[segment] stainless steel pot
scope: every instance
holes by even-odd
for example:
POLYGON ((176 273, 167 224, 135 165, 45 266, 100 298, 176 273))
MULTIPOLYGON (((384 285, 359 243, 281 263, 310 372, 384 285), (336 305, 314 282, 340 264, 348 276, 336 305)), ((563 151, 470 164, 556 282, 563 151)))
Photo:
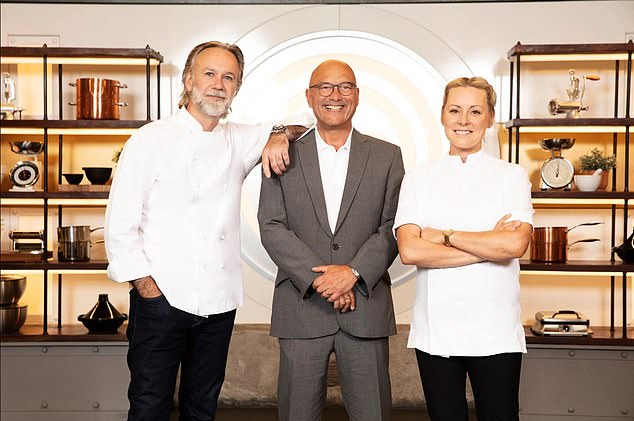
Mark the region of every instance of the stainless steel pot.
POLYGON ((119 95, 120 89, 127 88, 127 85, 122 84, 118 81, 114 80, 99 78, 79 78, 73 83, 68 84, 76 88, 76 102, 69 102, 69 105, 77 106, 77 119, 100 120, 98 119, 117 120, 120 118, 120 107, 129 105, 125 102, 119 102, 119 95))
POLYGON ((584 242, 595 242, 601 240, 596 238, 579 240, 569 244, 568 243, 567 233, 572 230, 580 226, 588 226, 601 224, 604 222, 590 222, 576 225, 570 228, 564 227, 534 227, 531 239, 531 260, 539 262, 565 262, 568 258, 568 248, 574 244, 584 242))
POLYGON ((103 229, 103 227, 99 227, 91 229, 90 226, 68 226, 64 227, 58 227, 57 231, 58 239, 58 261, 90 261, 91 237, 91 233, 96 230, 103 229))

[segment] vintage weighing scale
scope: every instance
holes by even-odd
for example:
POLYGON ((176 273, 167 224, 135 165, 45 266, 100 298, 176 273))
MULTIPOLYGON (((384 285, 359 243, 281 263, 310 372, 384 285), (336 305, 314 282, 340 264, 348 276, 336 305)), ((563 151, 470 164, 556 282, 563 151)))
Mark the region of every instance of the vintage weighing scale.
POLYGON ((571 190, 572 183, 574 176, 574 168, 572 163, 562 156, 561 150, 571 148, 575 142, 575 138, 545 138, 540 140, 540 145, 542 149, 551 151, 551 157, 544 162, 541 168, 541 190, 558 189, 571 190))
POLYGON ((41 162, 37 160, 37 156, 42 152, 44 145, 42 142, 30 141, 19 141, 10 143, 12 152, 23 156, 33 158, 18 161, 10 170, 9 175, 12 185, 11 191, 31 192, 36 190, 41 190, 41 182, 39 183, 41 172, 41 162))

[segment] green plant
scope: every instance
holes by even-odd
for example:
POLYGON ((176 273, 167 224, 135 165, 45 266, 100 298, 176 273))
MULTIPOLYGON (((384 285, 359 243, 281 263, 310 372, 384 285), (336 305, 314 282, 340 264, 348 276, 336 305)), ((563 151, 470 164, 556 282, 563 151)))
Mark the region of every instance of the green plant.
POLYGON ((112 158, 112 160, 114 163, 118 163, 118 161, 123 149, 123 146, 120 147, 114 150, 112 158))
POLYGON ((580 170, 585 171, 594 171, 598 169, 601 169, 605 171, 615 168, 617 163, 615 155, 604 156, 600 149, 594 148, 587 153, 581 156, 579 159, 580 170))

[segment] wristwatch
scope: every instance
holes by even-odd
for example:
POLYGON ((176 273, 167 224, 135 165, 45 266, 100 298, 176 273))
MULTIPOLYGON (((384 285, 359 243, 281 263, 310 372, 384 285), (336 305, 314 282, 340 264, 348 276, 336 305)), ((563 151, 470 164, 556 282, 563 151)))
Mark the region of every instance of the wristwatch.
POLYGON ((444 245, 450 247, 452 247, 452 245, 450 241, 450 237, 454 234, 454 230, 450 229, 442 231, 442 232, 444 239, 444 245))
POLYGON ((351 272, 352 270, 353 275, 357 277, 357 279, 360 279, 361 277, 360 273, 358 271, 351 267, 351 272))
POLYGON ((287 126, 283 124, 277 124, 273 126, 270 133, 272 134, 276 134, 287 133, 287 126))

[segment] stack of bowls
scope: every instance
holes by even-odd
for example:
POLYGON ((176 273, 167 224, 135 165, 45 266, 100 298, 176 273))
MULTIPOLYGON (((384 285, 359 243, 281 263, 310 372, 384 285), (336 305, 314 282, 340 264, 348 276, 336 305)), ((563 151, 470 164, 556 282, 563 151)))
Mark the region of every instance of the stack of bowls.
POLYGON ((18 302, 22 296, 26 287, 26 277, 19 275, 5 274, 7 275, 0 275, 0 333, 8 333, 18 331, 25 321, 27 314, 27 305, 20 305, 18 302))

